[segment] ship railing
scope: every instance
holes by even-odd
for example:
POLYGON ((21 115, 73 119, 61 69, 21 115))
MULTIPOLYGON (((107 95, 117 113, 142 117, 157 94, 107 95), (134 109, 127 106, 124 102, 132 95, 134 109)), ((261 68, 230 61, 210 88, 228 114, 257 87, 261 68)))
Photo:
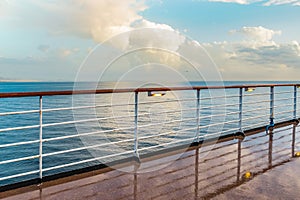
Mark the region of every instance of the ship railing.
POLYGON ((288 121, 298 121, 299 103, 298 88, 300 88, 300 84, 262 84, 258 85, 215 86, 172 87, 121 89, 81 90, 69 91, 28 92, 10 93, 0 93, 0 99, 7 98, 24 98, 29 97, 38 98, 39 102, 38 109, 17 111, 1 112, 0 117, 38 113, 39 117, 38 121, 33 125, 1 128, 0 133, 22 130, 39 129, 39 136, 37 140, 16 142, 0 144, 0 151, 5 152, 6 148, 32 144, 38 144, 39 149, 39 153, 35 155, 6 160, 1 158, 0 165, 15 163, 27 160, 38 160, 39 168, 36 170, 0 177, 0 181, 3 181, 36 174, 42 181, 44 172, 68 167, 96 161, 100 159, 111 158, 123 155, 132 155, 139 158, 142 152, 161 147, 166 147, 183 143, 198 143, 204 139, 217 137, 228 134, 242 133, 246 130, 255 129, 259 127, 266 127, 266 134, 276 123, 288 121), (134 125, 120 128, 82 133, 75 133, 70 135, 47 138, 43 138, 44 128, 72 124, 105 120, 110 119, 122 119, 129 116, 122 116, 101 117, 50 123, 43 123, 43 115, 50 112, 82 109, 124 106, 133 106, 133 113, 130 117, 134 117, 134 125), (126 104, 112 104, 48 108, 43 108, 43 98, 47 96, 59 96, 82 95, 94 94, 99 95, 113 93, 129 93, 134 94, 134 102, 126 104), (132 132, 133 137, 128 139, 100 144, 75 148, 47 153, 43 152, 44 144, 51 141, 58 141, 66 139, 99 134, 104 134, 121 130, 126 130, 132 132), (195 117, 186 118, 164 122, 152 123, 139 125, 139 118, 143 116, 149 115, 149 113, 139 113, 139 107, 144 104, 153 104, 168 103, 173 101, 180 102, 191 102, 195 107, 179 110, 169 110, 159 112, 155 114, 162 114, 178 112, 189 112, 194 113, 195 117), (131 150, 104 156, 87 159, 46 168, 44 167, 43 158, 57 155, 106 146, 115 145, 121 143, 131 143, 133 147, 131 150), (196 97, 171 100, 158 99, 157 101, 145 102, 139 102, 139 95, 143 93, 168 92, 173 91, 193 91, 196 97), (143 136, 139 136, 139 129, 144 128, 163 125, 167 123, 181 123, 186 121, 195 123, 191 127, 143 136), (174 133, 179 133, 183 135, 188 131, 193 131, 194 135, 192 137, 177 139, 171 142, 157 144, 150 146, 139 146, 139 141, 149 139, 174 133), (201 92, 208 90, 211 92, 221 90, 229 90, 236 91, 234 95, 223 95, 211 97, 201 97, 201 92), (234 107, 235 110, 229 112, 205 115, 201 114, 203 110, 219 108, 217 107, 234 107), (213 133, 208 133, 202 130, 220 125, 225 125, 228 124, 235 124, 231 128, 227 128, 213 133), (232 120, 227 120, 218 122, 214 121, 207 124, 200 123, 204 120, 216 117, 225 117, 227 116, 235 116, 236 118, 232 120), (226 99, 226 102, 219 105, 207 105, 201 103, 204 101, 218 100, 218 99, 226 99), (258 88, 264 88, 268 92, 259 92, 253 91, 258 88), (256 106, 259 104, 268 104, 268 106, 256 106), (225 103, 232 99, 234 103, 225 103), (253 97, 260 97, 259 102, 253 97), (250 119, 257 122, 248 123, 250 119), (264 114, 252 114, 256 112, 264 114))

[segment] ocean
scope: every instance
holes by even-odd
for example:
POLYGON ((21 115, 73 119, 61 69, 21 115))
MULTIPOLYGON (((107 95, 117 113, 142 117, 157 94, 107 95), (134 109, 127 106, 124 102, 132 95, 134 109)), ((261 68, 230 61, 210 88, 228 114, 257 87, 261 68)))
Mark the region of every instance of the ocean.
MULTIPOLYGON (((134 150, 134 93, 129 93, 116 94, 79 95, 71 96, 49 96, 43 97, 43 140, 43 169, 49 169, 43 172, 44 177, 50 175, 125 158, 133 154, 122 154, 134 150), (67 166, 57 170, 54 166, 67 165, 78 161, 79 164, 67 166), (71 108, 75 106, 79 109, 54 110, 58 108, 71 108), (80 163, 80 161, 91 159, 91 162, 80 163), (113 154, 121 154, 119 156, 109 157, 113 154), (100 159, 92 160, 97 157, 105 157, 100 159), (61 122, 68 122, 64 124, 56 124, 61 122), (75 151, 63 152, 71 149, 75 151)), ((149 97, 147 93, 139 93, 138 121, 139 153, 143 155, 150 152, 180 144, 187 144, 193 142, 197 129, 196 110, 196 91, 177 91, 175 92, 167 92, 163 97, 149 97)), ((39 155, 39 127, 34 125, 39 125, 39 112, 25 114, 5 115, 2 113, 35 110, 39 110, 39 97, 27 97, 25 98, 0 98, 0 159, 0 163, 9 160, 39 155), (36 126, 28 129, 7 131, 3 129, 27 126, 36 126), (1 146, 19 142, 28 142, 28 144, 6 147, 1 146)), ((238 131, 239 89, 229 89, 227 90, 203 90, 200 94, 200 136, 227 134, 238 131)), ((270 88, 257 88, 251 93, 244 92, 243 105, 243 129, 247 130, 259 126, 265 126, 269 124, 270 110, 270 88)), ((73 90, 75 84, 71 82, 0 82, 0 93, 19 92, 56 91, 73 90)), ((277 87, 275 91, 275 109, 274 113, 275 123, 293 118, 293 87, 277 87)), ((39 159, 35 158, 11 163, 0 164, 0 178, 32 171, 39 171, 39 159)), ((37 172, 30 175, 0 181, 0 186, 39 177, 37 172)), ((223 82, 224 85, 264 84, 273 83, 296 83, 294 82, 265 82, 223 82)), ((94 83, 79 83, 76 89, 90 89, 94 83)), ((114 88, 116 83, 100 83, 97 88, 114 88)), ((134 88, 135 84, 129 82, 120 84, 123 87, 134 88)), ((192 82, 191 85, 205 85, 205 82, 192 82)), ((222 84, 216 82, 208 85, 217 85, 222 84)))

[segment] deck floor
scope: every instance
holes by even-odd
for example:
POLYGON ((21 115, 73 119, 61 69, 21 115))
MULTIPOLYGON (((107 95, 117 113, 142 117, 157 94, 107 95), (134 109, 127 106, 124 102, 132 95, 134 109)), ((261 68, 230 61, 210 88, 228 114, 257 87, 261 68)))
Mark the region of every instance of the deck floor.
MULTIPOLYGON (((144 169, 135 173, 128 173, 128 168, 121 168, 117 170, 107 170, 95 172, 92 176, 90 172, 88 176, 78 175, 46 183, 41 186, 34 186, 0 193, 0 198, 9 200, 18 199, 26 200, 27 199, 99 199, 103 200, 111 199, 202 199, 297 199, 300 195, 300 158, 292 158, 291 135, 291 129, 283 128, 275 130, 272 139, 263 132, 247 137, 241 144, 241 148, 239 149, 238 140, 233 140, 185 152, 174 160, 176 156, 172 156, 161 158, 143 163, 144 169), (248 171, 252 173, 253 177, 249 180, 242 177, 248 171)), ((296 136, 296 147, 300 151, 300 146, 297 142, 300 141, 300 137, 296 136)))
POLYGON ((223 200, 230 199, 267 199, 271 200, 278 199, 300 199, 300 158, 296 158, 290 162, 284 164, 280 166, 276 167, 269 171, 265 173, 255 177, 254 179, 235 188, 217 196, 213 199, 223 200))

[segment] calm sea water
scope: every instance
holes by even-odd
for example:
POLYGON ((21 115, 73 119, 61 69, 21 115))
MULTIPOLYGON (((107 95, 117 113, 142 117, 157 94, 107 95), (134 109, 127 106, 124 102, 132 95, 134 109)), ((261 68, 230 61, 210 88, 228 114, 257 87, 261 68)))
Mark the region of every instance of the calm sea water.
MULTIPOLYGON (((134 94, 130 93, 126 94, 109 94, 43 97, 43 125, 43 139, 47 140, 43 144, 43 168, 48 170, 44 171, 45 176, 65 171, 81 168, 122 158, 132 154, 127 154, 111 157, 67 167, 60 169, 49 169, 52 167, 100 157, 123 153, 133 149, 134 123, 134 94), (46 109, 65 108, 72 107, 82 107, 78 109, 73 109, 51 111, 46 109), (60 152, 68 149, 78 149, 75 151, 64 153, 60 152), (71 122, 64 124, 54 124, 61 122, 71 122), (93 119, 87 123, 86 119, 93 119), (67 137, 62 139, 63 135, 67 137), (87 149, 83 147, 92 147, 87 149)), ((196 132, 196 91, 180 91, 178 92, 168 92, 162 97, 150 97, 145 93, 139 94, 139 113, 138 127, 140 155, 151 151, 177 145, 176 141, 192 138, 183 142, 188 143, 192 142, 196 132), (158 148, 148 148, 158 144, 158 148)), ((226 134, 234 132, 238 127, 238 115, 239 89, 230 89, 225 91, 221 90, 201 91, 200 136, 211 134, 226 134), (215 126, 207 126, 210 124, 219 124, 215 126)), ((23 157, 39 155, 39 127, 21 130, 7 131, 0 131, 0 145, 29 141, 36 141, 36 143, 0 148, 0 162, 23 157)), ((269 88, 258 88, 252 93, 246 94, 244 100, 243 129, 251 129, 255 125, 266 126, 269 122, 269 88)), ((0 93, 15 92, 44 91, 73 90, 74 84, 69 82, 61 83, 4 83, 0 83, 0 93)), ((275 89, 275 99, 278 99, 275 103, 275 122, 284 121, 293 117, 293 100, 288 98, 293 96, 293 87, 281 87, 275 89)), ((27 97, 25 98, 0 98, 0 113, 33 110, 39 110, 39 97, 27 97)), ((35 125, 39 125, 39 113, 29 113, 31 114, 5 115, 0 117, 0 129, 35 125)), ((38 170, 39 166, 38 158, 0 165, 0 178, 29 171, 38 170)), ((0 185, 7 184, 38 177, 38 173, 23 177, 0 181, 0 185)), ((256 84, 273 82, 225 82, 224 85, 256 84)), ((77 85, 77 89, 91 89, 93 83, 82 83, 77 85)), ((113 88, 116 83, 101 83, 97 88, 113 88)), ((134 83, 122 83, 122 87, 135 87, 134 83)), ((205 85, 202 81, 191 85, 205 85)), ((221 83, 209 83, 218 85, 221 83)))

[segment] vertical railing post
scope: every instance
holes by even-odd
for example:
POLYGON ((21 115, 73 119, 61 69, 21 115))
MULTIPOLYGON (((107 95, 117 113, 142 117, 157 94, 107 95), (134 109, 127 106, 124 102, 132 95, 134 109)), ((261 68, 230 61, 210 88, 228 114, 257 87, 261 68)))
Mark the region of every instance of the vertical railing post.
POLYGON ((39 99, 39 177, 40 181, 42 181, 43 173, 43 105, 42 96, 40 96, 39 99))
POLYGON ((238 142, 238 155, 237 162, 238 160, 237 165, 237 182, 241 181, 240 180, 241 166, 241 150, 242 140, 239 139, 238 142))
POLYGON ((133 195, 134 195, 133 199, 135 200, 139 199, 137 197, 138 191, 138 187, 137 189, 138 184, 137 169, 135 168, 137 168, 135 165, 134 174, 133 172, 134 178, 133 176, 134 179, 133 181, 134 185, 133 191, 134 189, 133 195))
POLYGON ((135 112, 134 117, 135 119, 134 118, 135 123, 134 130, 134 153, 136 158, 139 158, 138 149, 138 92, 135 92, 135 101, 134 106, 135 104, 134 112, 135 112))
POLYGON ((293 125, 292 134, 292 150, 291 154, 292 152, 292 157, 294 157, 295 153, 295 147, 296 133, 296 126, 299 124, 295 121, 293 125))
POLYGON ((197 125, 196 134, 196 142, 199 142, 200 126, 200 89, 197 89, 197 98, 196 107, 197 105, 196 110, 196 121, 197 125))
POLYGON ((274 118, 274 86, 271 86, 270 91, 270 121, 271 123, 274 118))
POLYGON ((270 122, 268 126, 266 126, 266 133, 268 134, 270 134, 268 133, 273 134, 273 129, 275 125, 274 120, 274 86, 271 86, 270 89, 270 122))
POLYGON ((269 168, 272 168, 272 158, 273 142, 273 136, 274 120, 274 86, 271 86, 270 89, 270 124, 268 130, 267 130, 269 134, 269 151, 268 156, 269 164, 269 168), (270 128, 270 132, 269 130, 270 128))
MULTIPOLYGON (((243 88, 240 88, 239 91, 239 125, 238 123, 239 128, 239 132, 242 133, 243 133, 242 126, 242 116, 243 100, 243 88)), ((237 169, 237 182, 241 181, 240 180, 240 176, 241 162, 241 151, 242 139, 238 139, 238 155, 237 162, 238 160, 237 166, 238 164, 237 169)))
POLYGON ((199 148, 196 148, 195 153, 195 186, 194 190, 195 194, 195 198, 193 199, 198 199, 198 194, 199 176, 198 178, 199 174, 199 148))
POLYGON ((294 86, 294 110, 293 115, 294 119, 297 119, 297 86, 294 86))
POLYGON ((268 159, 269 163, 268 161, 269 167, 269 169, 272 168, 272 159, 273 145, 273 136, 272 129, 269 134, 269 146, 268 159))
POLYGON ((239 130, 236 134, 236 138, 238 139, 238 149, 237 154, 238 152, 237 159, 237 184, 240 180, 241 166, 241 157, 242 141, 244 140, 245 136, 244 132, 243 131, 242 126, 243 104, 243 89, 245 89, 241 87, 240 89, 239 87, 239 125, 238 123, 239 130))
POLYGON ((242 114, 243 100, 243 88, 240 88, 239 93, 239 131, 242 132, 242 114))
POLYGON ((296 132, 296 128, 299 122, 297 118, 297 86, 294 86, 294 106, 293 117, 295 121, 293 124, 292 137, 292 157, 294 157, 295 153, 295 148, 296 132))

